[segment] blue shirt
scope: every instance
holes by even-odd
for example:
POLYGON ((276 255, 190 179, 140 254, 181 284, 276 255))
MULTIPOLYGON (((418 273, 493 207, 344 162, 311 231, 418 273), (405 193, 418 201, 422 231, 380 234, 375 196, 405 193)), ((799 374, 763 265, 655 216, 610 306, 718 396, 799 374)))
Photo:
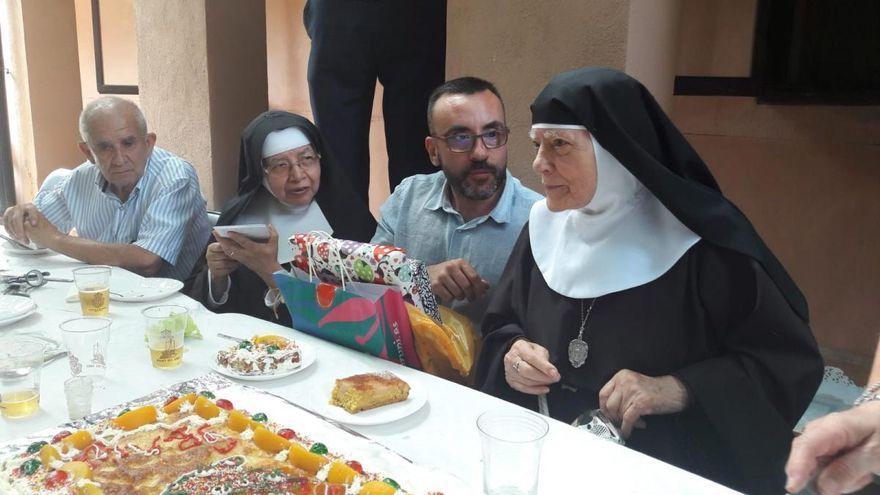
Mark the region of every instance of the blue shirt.
POLYGON ((202 254, 210 233, 211 226, 206 213, 206 203, 201 194, 195 170, 187 161, 163 149, 154 147, 143 173, 126 201, 122 201, 109 190, 109 185, 95 164, 86 162, 74 169, 71 174, 45 189, 39 191, 33 202, 40 211, 56 228, 65 233, 75 228, 78 236, 104 243, 134 244, 160 257, 166 262, 157 275, 182 280, 189 275, 196 261, 202 254))
POLYGON ((482 278, 490 283, 490 291, 483 299, 473 302, 455 301, 452 307, 469 317, 479 325, 492 290, 499 280, 513 247, 528 217, 532 204, 541 199, 541 195, 527 188, 508 171, 503 191, 494 209, 488 214, 466 222, 450 203, 446 176, 441 171, 430 175, 416 175, 403 180, 380 209, 381 218, 371 243, 392 245, 406 249, 409 257, 424 261, 427 266, 458 258, 466 259, 482 278))

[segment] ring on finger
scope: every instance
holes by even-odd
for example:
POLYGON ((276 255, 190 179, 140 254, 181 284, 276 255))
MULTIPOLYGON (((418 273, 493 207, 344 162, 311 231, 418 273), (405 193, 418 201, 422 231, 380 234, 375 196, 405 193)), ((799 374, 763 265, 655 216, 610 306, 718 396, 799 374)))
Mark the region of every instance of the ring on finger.
POLYGON ((518 374, 519 374, 519 369, 523 362, 523 360, 522 359, 518 359, 512 366, 513 370, 518 374))

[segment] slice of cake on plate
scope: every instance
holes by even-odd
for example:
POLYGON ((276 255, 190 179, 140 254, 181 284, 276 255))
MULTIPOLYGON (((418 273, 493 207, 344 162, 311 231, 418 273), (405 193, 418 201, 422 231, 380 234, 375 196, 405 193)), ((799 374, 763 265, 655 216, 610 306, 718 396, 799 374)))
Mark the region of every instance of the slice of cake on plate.
POLYGON ((407 400, 411 386, 390 372, 381 373, 372 373, 360 374, 337 380, 333 389, 330 404, 341 407, 352 414, 407 400))

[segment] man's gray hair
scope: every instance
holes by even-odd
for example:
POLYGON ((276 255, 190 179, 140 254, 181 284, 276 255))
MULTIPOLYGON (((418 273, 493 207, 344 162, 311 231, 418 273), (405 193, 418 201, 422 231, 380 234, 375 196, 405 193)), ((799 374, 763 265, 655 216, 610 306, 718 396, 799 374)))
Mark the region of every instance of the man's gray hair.
POLYGON ((144 115, 136 104, 128 100, 115 96, 103 96, 89 103, 82 111, 79 118, 79 131, 84 142, 89 143, 89 126, 92 120, 96 115, 104 113, 123 112, 130 112, 137 122, 142 139, 146 136, 148 131, 146 121, 144 115))

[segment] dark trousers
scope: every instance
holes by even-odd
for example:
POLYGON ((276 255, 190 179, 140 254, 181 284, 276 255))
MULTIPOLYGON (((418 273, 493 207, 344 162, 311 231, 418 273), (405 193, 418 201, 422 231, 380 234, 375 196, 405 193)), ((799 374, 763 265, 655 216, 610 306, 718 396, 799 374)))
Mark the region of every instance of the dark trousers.
POLYGON ((407 176, 436 171, 428 159, 423 142, 427 135, 426 106, 430 92, 444 82, 445 54, 446 0, 308 0, 304 12, 304 21, 312 43, 308 69, 308 78, 313 114, 326 144, 348 175, 358 193, 368 200, 370 172, 369 133, 376 79, 384 86, 383 109, 391 190, 407 176))

